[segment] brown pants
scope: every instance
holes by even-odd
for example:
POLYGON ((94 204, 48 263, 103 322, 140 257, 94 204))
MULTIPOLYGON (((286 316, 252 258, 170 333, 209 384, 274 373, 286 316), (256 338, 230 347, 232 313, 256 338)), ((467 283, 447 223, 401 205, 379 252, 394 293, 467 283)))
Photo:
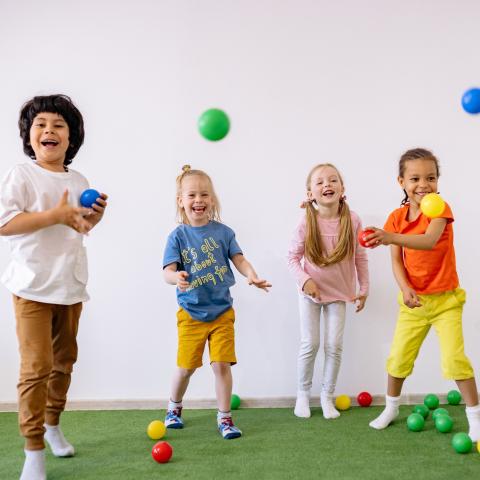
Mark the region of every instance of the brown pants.
POLYGON ((17 324, 17 334, 21 361, 18 387, 19 419, 20 432, 25 438, 25 450, 39 450, 45 447, 43 438, 45 430, 43 424, 55 425, 59 424, 59 418, 64 409, 73 366, 77 358, 77 346, 76 339, 80 314, 82 309, 82 303, 71 305, 57 305, 27 300, 14 295, 13 299, 17 324))

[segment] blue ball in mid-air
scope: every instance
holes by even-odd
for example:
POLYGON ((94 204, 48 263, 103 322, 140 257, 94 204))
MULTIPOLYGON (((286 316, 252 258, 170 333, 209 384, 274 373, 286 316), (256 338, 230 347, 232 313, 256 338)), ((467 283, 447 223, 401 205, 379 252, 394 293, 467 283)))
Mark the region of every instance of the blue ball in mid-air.
POLYGON ((472 88, 467 90, 462 97, 462 106, 464 110, 468 113, 473 114, 480 114, 480 88, 472 88))
POLYGON ((81 194, 80 199, 80 203, 83 207, 88 208, 92 208, 96 201, 101 195, 100 194, 97 190, 93 189, 87 189, 81 194))

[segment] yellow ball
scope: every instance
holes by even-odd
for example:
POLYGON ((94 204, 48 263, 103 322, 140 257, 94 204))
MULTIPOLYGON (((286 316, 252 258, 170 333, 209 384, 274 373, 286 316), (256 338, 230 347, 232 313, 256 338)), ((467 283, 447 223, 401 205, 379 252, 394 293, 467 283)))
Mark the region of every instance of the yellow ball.
POLYGON ((438 194, 434 193, 430 193, 425 195, 422 200, 420 206, 421 210, 423 214, 430 218, 434 218, 438 217, 443 214, 445 207, 445 203, 443 199, 438 194))
POLYGON ((351 401, 349 396, 345 395, 340 395, 336 398, 335 403, 335 405, 338 410, 347 410, 349 409, 351 405, 351 401))
POLYGON ((148 425, 147 430, 147 434, 151 439, 156 440, 160 439, 165 435, 166 429, 166 428, 163 422, 158 420, 154 420, 148 425))

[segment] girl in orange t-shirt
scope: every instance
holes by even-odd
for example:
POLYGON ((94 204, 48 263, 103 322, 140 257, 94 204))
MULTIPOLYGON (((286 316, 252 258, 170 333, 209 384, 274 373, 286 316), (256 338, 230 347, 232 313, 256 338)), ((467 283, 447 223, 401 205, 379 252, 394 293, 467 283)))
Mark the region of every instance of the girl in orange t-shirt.
POLYGON ((400 159, 398 181, 406 194, 400 208, 391 213, 383 230, 369 226, 375 232, 366 237, 367 246, 391 245, 392 267, 400 291, 398 298, 400 309, 393 341, 387 362, 388 382, 385 410, 369 424, 376 429, 384 429, 398 416, 401 391, 405 378, 410 375, 421 345, 431 327, 435 329, 440 341, 442 374, 447 378, 455 380, 466 402, 466 413, 469 424, 469 435, 473 441, 480 441, 480 407, 474 373, 469 360, 465 355, 462 326, 462 312, 465 299, 465 291, 459 287, 453 242, 453 216, 448 204, 440 217, 430 219, 420 211, 420 202, 426 194, 436 192, 439 174, 438 160, 430 151, 418 148, 406 152, 400 159))

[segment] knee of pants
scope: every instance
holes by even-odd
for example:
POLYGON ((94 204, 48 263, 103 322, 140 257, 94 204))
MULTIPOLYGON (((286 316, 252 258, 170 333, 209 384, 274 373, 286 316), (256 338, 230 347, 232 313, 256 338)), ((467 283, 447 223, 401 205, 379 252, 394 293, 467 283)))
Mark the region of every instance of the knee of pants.
POLYGON ((324 347, 324 351, 326 356, 333 358, 341 358, 343 350, 343 349, 342 345, 328 344, 327 343, 324 347))
POLYGON ((319 348, 319 342, 303 341, 302 340, 300 350, 302 355, 314 355, 318 352, 319 348))
POLYGON ((20 374, 23 379, 38 379, 43 378, 47 376, 51 373, 53 367, 53 363, 52 358, 21 358, 20 374))

